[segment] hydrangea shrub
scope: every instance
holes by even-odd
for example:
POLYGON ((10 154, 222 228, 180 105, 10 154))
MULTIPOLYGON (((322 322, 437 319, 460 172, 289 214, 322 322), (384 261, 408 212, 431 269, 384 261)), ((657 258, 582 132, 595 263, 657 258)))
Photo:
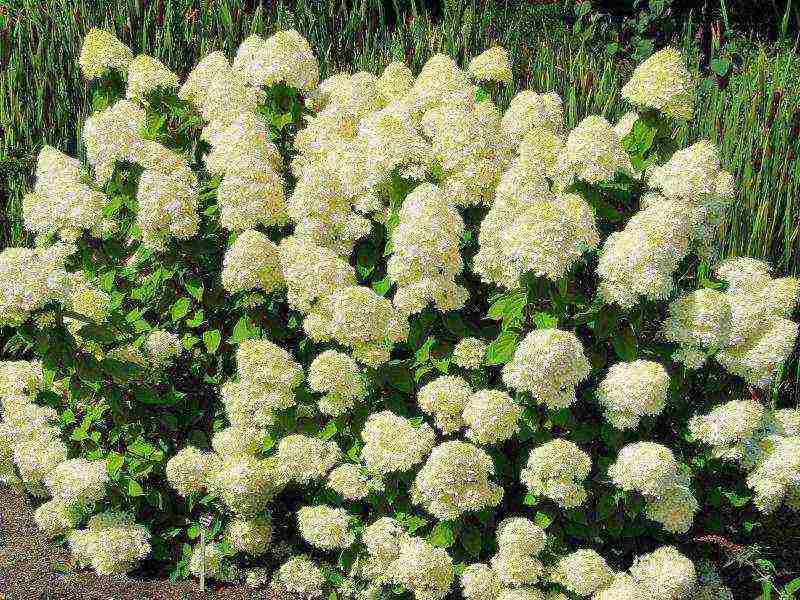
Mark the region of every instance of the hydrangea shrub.
POLYGON ((24 225, 36 236, 35 248, 5 248, 0 254, 0 324, 15 328, 5 350, 23 359, 0 362, 0 481, 43 499, 34 517, 44 533, 67 541, 78 563, 108 574, 143 568, 269 586, 278 597, 363 599, 406 595, 417 600, 695 599, 730 595, 695 565, 684 543, 709 497, 703 480, 730 464, 762 513, 800 509, 800 412, 779 406, 770 392, 797 340, 798 279, 773 276, 768 265, 752 258, 717 259, 713 240, 736 188, 708 139, 681 150, 674 145, 674 128, 694 114, 694 84, 678 51, 666 48, 639 66, 621 93, 632 109, 615 124, 593 114, 568 131, 560 97, 522 89, 502 112, 489 93, 512 81, 507 51, 492 47, 462 69, 449 57, 435 54, 416 75, 404 63, 389 63, 381 74, 339 73, 322 80, 313 50, 296 30, 245 39, 232 59, 212 51, 185 78, 95 29, 85 38, 79 64, 94 90, 92 111, 81 132, 86 164, 46 145, 38 156, 35 187, 23 202, 24 225), (202 527, 209 544, 197 547, 202 527))

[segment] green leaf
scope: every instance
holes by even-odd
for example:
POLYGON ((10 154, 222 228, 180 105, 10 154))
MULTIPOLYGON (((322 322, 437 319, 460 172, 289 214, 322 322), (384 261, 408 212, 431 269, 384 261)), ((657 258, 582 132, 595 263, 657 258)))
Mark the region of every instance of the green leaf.
POLYGON ((481 87, 476 88, 475 97, 475 102, 480 102, 489 98, 489 94, 486 90, 481 87))
POLYGON ((244 340, 254 338, 260 336, 260 331, 257 326, 254 325, 247 316, 244 316, 239 319, 234 327, 233 333, 229 340, 231 344, 238 344, 244 340))
POLYGON ((550 313, 541 311, 535 313, 533 319, 537 329, 544 329, 553 328, 557 327, 558 323, 558 319, 550 313))
POLYGON ((221 341, 221 332, 217 329, 204 332, 202 338, 208 352, 208 353, 213 354, 215 353, 219 346, 221 341))
POLYGON ((511 360, 518 344, 519 340, 519 334, 507 330, 501 332, 496 339, 488 345, 486 355, 485 364, 490 365, 495 365, 504 364, 511 360))
POLYGON ((618 502, 618 497, 613 493, 605 493, 600 498, 597 503, 596 509, 597 513, 597 520, 604 520, 611 516, 616 510, 618 502))
POLYGON ((172 305, 171 312, 172 320, 177 321, 184 317, 188 314, 190 306, 190 299, 186 297, 181 297, 172 305))
POLYGON ((202 301, 204 290, 204 285, 202 281, 198 279, 194 278, 187 278, 184 283, 186 289, 189 294, 199 302, 202 301))
POLYGON ((549 515, 540 511, 537 511, 534 517, 534 521, 540 528, 545 529, 553 522, 553 518, 549 515))
POLYGON ((124 463, 124 457, 120 454, 116 452, 112 451, 107 457, 107 472, 110 478, 114 478, 118 473, 124 463))
POLYGON ((526 506, 535 506, 539 503, 539 499, 538 495, 532 492, 528 492, 523 499, 523 504, 526 506))
POLYGON ((731 61, 727 59, 723 58, 714 58, 710 63, 710 67, 713 72, 720 77, 725 77, 729 73, 731 66, 731 61))
POLYGON ((628 361, 634 361, 637 357, 637 340, 630 325, 628 325, 612 337, 612 345, 616 353, 621 360, 628 361))
POLYGON ((428 536, 428 540, 433 546, 443 548, 450 548, 455 542, 455 534, 450 523, 446 521, 442 521, 436 525, 428 536))
POLYGON ((518 290, 506 293, 499 296, 490 307, 487 314, 488 317, 497 320, 502 320, 505 327, 521 324, 525 308, 528 301, 528 293, 524 290, 518 290))
POLYGON ((385 366, 382 370, 382 375, 386 383, 398 390, 405 393, 410 393, 415 385, 410 370, 404 365, 396 363, 385 366))
POLYGON ((390 278, 387 274, 387 276, 380 280, 372 282, 372 286, 373 290, 380 296, 385 296, 391 288, 392 283, 390 278))
POLYGON ((317 437, 323 440, 328 440, 334 437, 338 433, 338 428, 335 421, 331 420, 324 429, 319 432, 317 437))
POLYGON ((133 497, 144 496, 144 491, 141 485, 134 479, 130 479, 128 483, 128 487, 127 492, 128 496, 133 497))

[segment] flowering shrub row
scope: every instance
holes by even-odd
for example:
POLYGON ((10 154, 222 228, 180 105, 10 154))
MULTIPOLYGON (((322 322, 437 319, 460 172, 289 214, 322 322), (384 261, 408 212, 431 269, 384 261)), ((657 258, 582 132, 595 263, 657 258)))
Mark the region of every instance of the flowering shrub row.
POLYGON ((560 97, 523 90, 502 113, 490 93, 513 79, 508 54, 495 46, 460 68, 446 55, 434 55, 416 76, 402 63, 389 64, 381 75, 340 73, 323 80, 310 45, 294 30, 244 40, 231 63, 220 51, 207 55, 182 82, 155 58, 137 56, 107 32, 92 30, 85 39, 79 65, 94 88, 93 110, 81 132, 88 166, 46 145, 38 157, 35 188, 23 201, 24 225, 37 236, 35 248, 7 248, 0 253, 0 323, 16 328, 7 350, 35 359, 0 362, 0 479, 45 500, 34 515, 43 532, 68 541, 77 563, 107 574, 167 564, 175 578, 192 575, 269 586, 281 597, 378 598, 385 594, 435 600, 460 592, 468 600, 731 598, 730 592, 678 548, 703 508, 699 474, 707 454, 712 466, 735 461, 762 512, 800 508, 800 412, 778 407, 767 393, 797 341, 798 325, 790 319, 800 295, 800 280, 773 277, 767 264, 747 257, 716 261, 714 233, 736 191, 711 141, 675 148, 674 127, 694 114, 694 86, 679 54, 668 47, 638 67, 622 93, 633 109, 615 124, 593 114, 567 132, 560 97), (608 553, 624 537, 646 552, 608 553), (196 541, 204 526, 210 543, 201 550, 196 541))

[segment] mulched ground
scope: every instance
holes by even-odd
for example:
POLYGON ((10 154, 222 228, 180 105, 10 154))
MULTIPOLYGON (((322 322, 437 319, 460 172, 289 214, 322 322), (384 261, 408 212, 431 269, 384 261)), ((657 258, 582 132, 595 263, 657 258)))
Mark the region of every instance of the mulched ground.
POLYGON ((70 555, 68 550, 51 542, 40 534, 32 517, 34 507, 28 499, 16 491, 0 486, 0 600, 228 600, 237 600, 247 598, 264 598, 265 592, 238 586, 200 592, 196 581, 171 582, 167 581, 139 580, 125 576, 98 576, 91 570, 69 570, 70 555))

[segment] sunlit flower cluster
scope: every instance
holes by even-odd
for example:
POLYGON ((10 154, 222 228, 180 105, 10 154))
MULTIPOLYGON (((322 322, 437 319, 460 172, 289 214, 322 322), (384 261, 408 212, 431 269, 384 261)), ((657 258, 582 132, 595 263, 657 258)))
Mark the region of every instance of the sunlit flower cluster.
POLYGON ((408 319, 394 308, 390 301, 364 286, 350 286, 337 289, 317 303, 303 322, 303 327, 307 335, 315 341, 325 341, 332 340, 352 350, 353 357, 358 361, 369 366, 376 366, 388 361, 393 344, 406 339, 408 332, 408 319))
POLYGON ((766 387, 771 383, 776 372, 793 350, 798 334, 798 325, 789 319, 800 298, 800 279, 793 277, 772 278, 767 263, 747 258, 732 258, 718 264, 715 269, 715 275, 729 285, 725 292, 708 289, 701 289, 680 297, 670 304, 668 317, 663 326, 664 337, 681 345, 678 355, 690 368, 697 368, 705 362, 706 356, 710 355, 729 372, 740 377, 755 387, 766 387))
POLYGON ((351 518, 344 509, 331 507, 326 505, 318 505, 314 506, 304 506, 297 512, 297 516, 300 532, 304 540, 313 546, 326 550, 349 547, 354 543, 356 538, 355 534, 350 528, 350 522, 351 518))
POLYGON ((88 79, 93 79, 101 76, 113 68, 119 71, 125 71, 133 58, 133 54, 129 48, 112 34, 100 29, 92 28, 87 33, 83 41, 78 62, 84 76, 88 79))
POLYGON ((468 296, 467 289, 455 283, 455 277, 462 271, 463 263, 459 247, 465 224, 458 212, 439 188, 430 184, 422 184, 407 196, 398 214, 399 222, 392 235, 392 254, 387 264, 388 275, 398 285, 393 302, 396 307, 409 314, 418 313, 431 303, 443 311, 461 309, 468 296))
POLYGON ((387 410, 371 414, 364 425, 361 435, 364 445, 361 451, 361 459, 370 471, 380 474, 409 470, 423 461, 435 445, 435 433, 428 423, 422 423, 416 426, 409 420, 387 410))
POLYGON ((137 566, 139 562, 148 556, 151 550, 150 541, 150 534, 146 528, 137 524, 129 514, 110 511, 91 516, 85 529, 75 530, 68 536, 67 540, 74 556, 79 563, 89 565, 99 574, 123 573, 131 570, 137 566))
POLYGON ((636 428, 644 415, 655 416, 661 413, 665 407, 670 378, 663 366, 652 361, 638 360, 631 362, 615 363, 609 370, 597 389, 598 399, 605 410, 605 415, 611 424, 620 429, 636 428))
POLYGON ((528 392, 539 402, 552 409, 564 408, 576 402, 576 388, 590 373, 591 368, 580 340, 574 333, 552 328, 535 330, 527 334, 517 347, 511 361, 503 367, 503 382, 509 387, 521 392, 528 392))
POLYGON ((675 533, 684 533, 690 529, 693 521, 694 515, 699 509, 699 505, 690 487, 689 477, 683 472, 672 451, 663 445, 651 442, 636 442, 624 446, 620 451, 616 461, 608 468, 608 473, 613 483, 624 491, 636 491, 643 495, 646 500, 647 517, 662 524, 666 530, 675 533))
POLYGON ((679 51, 672 47, 667 47, 651 56, 636 68, 631 78, 621 90, 622 97, 637 106, 657 110, 668 116, 685 121, 692 118, 694 111, 694 83, 685 65, 683 57, 679 51))
POLYGON ((603 558, 592 549, 580 549, 560 559, 556 565, 551 576, 553 580, 561 584, 569 591, 580 596, 585 597, 609 585, 614 577, 614 573, 603 558))
POLYGON ((487 507, 497 506, 503 497, 504 489, 489 479, 494 476, 494 465, 489 455, 483 450, 473 445, 458 441, 447 441, 435 447, 415 478, 411 491, 412 500, 439 519, 444 520, 458 518, 463 512, 478 511, 487 507))
POLYGON ((590 456, 572 442, 562 439, 555 439, 534 448, 530 454, 526 466, 521 472, 521 481, 533 495, 548 497, 564 508, 573 508, 579 506, 586 500, 587 496, 583 483, 589 474, 592 464, 590 456))
POLYGON ((478 338, 468 337, 461 340, 453 347, 452 362, 461 367, 467 369, 479 369, 486 355, 487 346, 486 342, 478 338))
POLYGON ((747 483, 755 492, 754 502, 761 512, 770 513, 784 502, 792 508, 800 509, 797 499, 800 491, 800 411, 793 409, 770 410, 755 400, 733 400, 717 406, 707 414, 694 416, 689 422, 689 431, 696 440, 710 446, 715 457, 736 462, 748 472, 747 483))
POLYGON ((266 339, 249 339, 242 342, 236 352, 238 379, 229 381, 221 386, 220 391, 227 415, 232 424, 267 426, 273 424, 276 412, 292 407, 296 404, 294 391, 303 379, 303 369, 286 350, 266 339))
POLYGON ((347 354, 333 350, 327 350, 320 354, 310 363, 308 374, 308 383, 312 390, 322 395, 318 402, 318 407, 321 413, 334 417, 341 416, 354 407, 355 403, 364 397, 367 393, 363 376, 357 363, 347 354))

